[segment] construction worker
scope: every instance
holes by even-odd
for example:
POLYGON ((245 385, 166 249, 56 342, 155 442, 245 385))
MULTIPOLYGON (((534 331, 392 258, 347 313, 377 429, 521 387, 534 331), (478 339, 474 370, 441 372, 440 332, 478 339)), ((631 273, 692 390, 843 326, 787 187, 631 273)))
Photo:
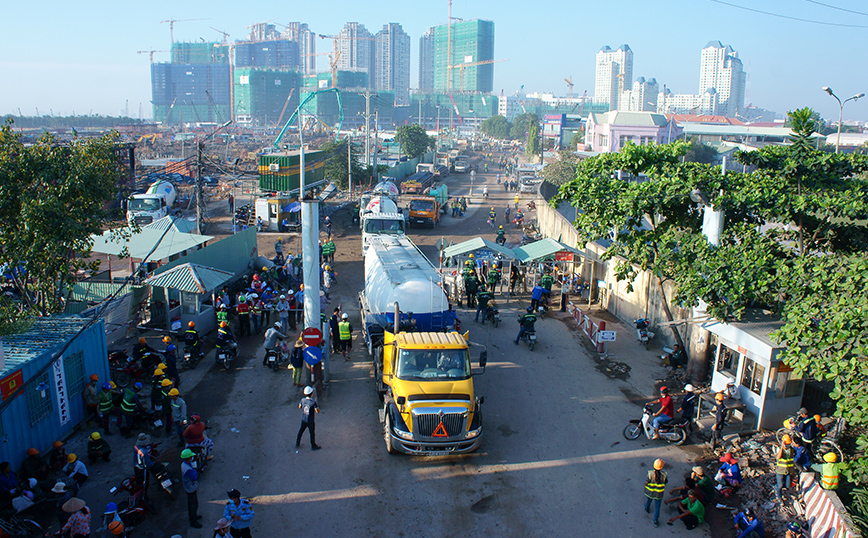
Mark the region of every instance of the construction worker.
POLYGON ((517 336, 513 343, 518 344, 521 338, 524 333, 530 331, 530 332, 534 331, 536 316, 532 308, 528 306, 527 312, 518 319, 521 326, 517 336))
POLYGON ((349 315, 345 312, 341 316, 341 320, 338 324, 339 341, 340 339, 339 349, 343 356, 345 361, 349 361, 348 352, 351 348, 353 326, 349 322, 349 315))
POLYGON ((809 416, 806 408, 803 407, 798 410, 798 417, 796 426, 796 430, 801 436, 809 450, 814 451, 814 441, 819 437, 819 430, 817 422, 813 416, 809 416))
POLYGON ((494 298, 493 292, 483 289, 477 293, 477 307, 476 311, 475 322, 479 322, 480 312, 482 315, 482 324, 485 324, 485 320, 489 309, 489 304, 494 298))
POLYGON ((151 402, 152 410, 157 413, 161 413, 162 409, 162 394, 161 396, 162 383, 165 379, 164 373, 162 369, 158 367, 153 373, 151 397, 151 402))
POLYGON ((250 307, 247 301, 246 295, 241 294, 238 303, 236 306, 236 313, 238 317, 239 325, 239 336, 250 336, 250 307))
POLYGON ((517 193, 514 197, 514 204, 516 209, 519 209, 520 197, 521 196, 517 193))
POLYGON ((138 394, 142 389, 142 383, 136 382, 133 388, 125 388, 120 405, 121 412, 123 416, 125 425, 121 427, 121 432, 124 437, 130 437, 136 414, 142 407, 138 394))
POLYGON ((550 293, 552 289, 554 283, 554 279, 551 274, 550 270, 546 270, 544 274, 540 280, 540 284, 546 291, 550 293))
POLYGON ((488 272, 488 278, 487 282, 488 286, 488 289, 494 292, 496 285, 500 282, 501 274, 498 262, 494 261, 496 262, 492 262, 490 270, 488 272))
MULTIPOLYGON (((496 239, 496 243, 501 245, 505 244, 505 232, 503 228, 503 225, 500 225, 498 230, 497 233, 496 239)), ((507 213, 509 210, 509 208, 507 208, 507 213)))
POLYGON ((491 207, 489 213, 489 224, 493 229, 495 222, 496 224, 496 212, 494 207, 491 207))
POLYGON ((258 293, 252 293, 248 296, 248 300, 250 309, 250 317, 252 324, 252 334, 259 334, 262 326, 262 303, 258 293))
POLYGON ((472 274, 475 274, 475 268, 470 260, 466 260, 464 263, 464 267, 462 270, 462 277, 465 279, 472 274))
POLYGON ((822 480, 821 484, 824 490, 834 490, 838 489, 840 477, 840 464, 837 460, 837 454, 833 452, 829 452, 823 455, 824 464, 812 464, 811 469, 822 473, 822 480))
POLYGON ((330 263, 334 263, 334 255, 336 251, 336 247, 334 242, 330 238, 323 246, 323 257, 325 262, 330 263))
POLYGON ((477 294, 480 286, 477 278, 475 272, 474 272, 464 279, 465 289, 465 293, 467 297, 467 305, 469 309, 475 307, 477 294))
POLYGON ((794 451, 791 444, 791 438, 789 434, 784 434, 776 454, 776 462, 775 471, 776 475, 775 494, 778 502, 782 502, 781 490, 785 489, 789 490, 791 486, 791 477, 794 464, 794 451))
POLYGON ((659 527, 659 517, 661 505, 665 490, 665 487, 668 481, 667 474, 663 469, 665 465, 664 460, 657 458, 653 464, 653 470, 648 470, 645 486, 645 494, 646 498, 644 506, 645 513, 650 513, 650 507, 653 500, 655 507, 653 522, 655 527, 659 527))
POLYGON ((188 328, 184 333, 185 348, 191 350, 191 357, 196 358, 201 354, 201 344, 198 333, 195 328, 197 326, 194 321, 188 322, 188 328))
MULTIPOLYGON (((102 384, 102 389, 99 394, 98 407, 98 413, 101 420, 106 435, 112 435, 109 426, 111 416, 116 414, 115 406, 113 402, 114 396, 111 385, 108 381, 102 384)), ((118 419, 118 426, 120 429, 120 419, 118 419)))
POLYGON ((228 309, 227 305, 221 302, 218 308, 216 313, 216 317, 218 325, 222 322, 228 322, 228 309))
POLYGON ((161 415, 163 419, 167 435, 171 432, 172 421, 171 402, 170 392, 173 390, 173 385, 172 381, 168 379, 164 379, 161 383, 160 396, 160 401, 161 415))
POLYGON ((727 408, 724 403, 725 397, 722 392, 715 393, 715 423, 712 427, 711 447, 714 449, 716 445, 722 438, 722 430, 725 425, 727 416, 727 408))

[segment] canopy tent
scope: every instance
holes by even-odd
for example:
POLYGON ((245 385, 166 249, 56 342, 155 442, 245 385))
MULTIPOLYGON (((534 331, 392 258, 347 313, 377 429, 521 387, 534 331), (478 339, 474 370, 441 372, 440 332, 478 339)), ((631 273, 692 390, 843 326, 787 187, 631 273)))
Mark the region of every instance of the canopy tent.
POLYGON ((149 286, 163 288, 165 293, 166 317, 168 329, 173 330, 178 330, 190 321, 195 321, 201 334, 205 334, 214 328, 216 319, 213 292, 222 285, 235 277, 233 273, 214 268, 191 263, 179 265, 148 279, 143 283, 149 286), (202 295, 212 293, 210 305, 203 305, 202 295), (179 292, 178 300, 173 303, 170 296, 169 290, 175 290, 179 292))
POLYGON ((132 233, 132 230, 115 230, 116 232, 127 231, 131 234, 129 239, 112 240, 112 229, 99 235, 94 234, 90 236, 94 243, 92 251, 98 253, 119 256, 126 250, 126 255, 133 259, 144 259, 155 245, 160 242, 153 254, 149 257, 149 261, 158 261, 180 253, 205 243, 215 237, 180 232, 176 226, 172 226, 167 233, 165 229, 142 228, 139 233, 132 233))
POLYGON ((473 253, 478 258, 490 258, 492 253, 497 254, 510 259, 517 259, 515 252, 511 249, 502 246, 496 243, 480 237, 477 237, 458 244, 449 246, 443 250, 443 258, 449 258, 466 254, 473 253))
POLYGON ((582 251, 551 238, 547 237, 526 245, 517 247, 513 251, 513 256, 522 262, 526 262, 546 258, 554 255, 559 252, 566 251, 582 257, 587 257, 582 251))

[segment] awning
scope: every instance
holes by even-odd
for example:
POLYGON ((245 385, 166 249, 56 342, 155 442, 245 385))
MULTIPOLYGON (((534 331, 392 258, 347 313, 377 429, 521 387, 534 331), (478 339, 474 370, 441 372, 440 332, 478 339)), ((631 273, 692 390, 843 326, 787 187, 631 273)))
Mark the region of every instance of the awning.
POLYGON ((229 272, 218 269, 190 263, 186 263, 175 267, 165 272, 147 279, 144 284, 151 286, 177 290, 192 293, 209 293, 234 277, 234 273, 229 272))
POLYGON ((568 251, 576 255, 583 257, 588 257, 581 251, 551 238, 545 238, 538 241, 513 249, 514 257, 523 262, 527 262, 552 256, 557 252, 568 251))
POLYGON ((169 227, 173 227, 177 232, 184 233, 195 233, 196 229, 196 224, 195 219, 185 219, 171 215, 168 215, 142 227, 144 229, 153 229, 163 231, 169 227))
POLYGON ((149 261, 156 261, 168 258, 173 255, 198 246, 214 238, 215 237, 180 232, 173 225, 168 231, 155 229, 142 228, 140 232, 132 235, 126 240, 113 241, 111 229, 99 235, 92 235, 93 245, 92 251, 97 253, 120 256, 126 247, 128 256, 135 259, 144 259, 154 246, 160 242, 153 254, 149 257, 149 261))
POLYGON ((479 257, 485 258, 486 250, 504 257, 514 259, 518 259, 514 251, 498 244, 480 237, 476 237, 467 241, 447 247, 443 252, 443 257, 448 258, 470 253, 483 254, 479 257))

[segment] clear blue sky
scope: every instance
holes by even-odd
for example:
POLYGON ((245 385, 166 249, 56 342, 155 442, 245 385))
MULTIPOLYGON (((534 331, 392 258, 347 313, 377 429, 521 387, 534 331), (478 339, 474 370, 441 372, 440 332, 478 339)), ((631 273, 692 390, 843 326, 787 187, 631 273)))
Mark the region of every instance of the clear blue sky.
MULTIPOLYGON (((564 79, 573 76, 575 94, 593 90, 595 53, 604 45, 629 44, 634 52, 634 77, 653 77, 676 93, 697 93, 700 50, 710 39, 735 48, 749 73, 747 103, 781 112, 809 105, 827 118, 838 120, 838 103, 820 90, 829 85, 842 99, 868 90, 868 71, 865 67, 864 44, 868 35, 868 15, 846 12, 828 6, 868 13, 865 0, 821 0, 824 5, 812 0, 725 0, 735 4, 791 17, 863 27, 849 28, 790 20, 748 11, 708 0, 668 0, 661 2, 610 0, 605 2, 484 0, 453 0, 453 17, 495 21, 495 57, 511 60, 495 65, 495 89, 510 94, 520 89, 567 95, 564 79)), ((159 20, 209 18, 175 24, 175 36, 178 41, 218 40, 222 37, 208 26, 227 31, 233 40, 247 36, 246 25, 267 20, 307 22, 315 33, 335 35, 348 20, 363 23, 373 34, 388 22, 400 22, 412 40, 411 88, 418 84, 418 39, 427 27, 447 22, 447 1, 325 0, 316 2, 232 1, 62 2, 51 0, 44 2, 9 2, 4 7, 4 26, 0 36, 0 113, 47 114, 96 113, 113 116, 123 111, 128 99, 130 115, 137 118, 141 103, 146 118, 151 116, 149 56, 136 54, 138 50, 169 50, 169 26, 159 20)), ((845 105, 844 119, 868 120, 868 99, 845 105)), ((330 50, 330 41, 320 39, 317 51, 330 50)), ((318 56, 318 69, 326 70, 326 56, 318 56)), ((168 53, 157 53, 154 61, 169 61, 168 53)))

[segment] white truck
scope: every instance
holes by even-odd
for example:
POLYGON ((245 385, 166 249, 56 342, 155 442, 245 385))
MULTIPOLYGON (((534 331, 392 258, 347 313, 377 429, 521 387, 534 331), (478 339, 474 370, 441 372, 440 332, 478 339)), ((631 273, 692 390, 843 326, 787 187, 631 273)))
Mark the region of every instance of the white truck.
POLYGON ((176 199, 177 193, 173 184, 169 181, 161 180, 152 184, 145 193, 134 194, 127 200, 127 219, 130 224, 135 223, 141 226, 149 224, 168 215, 176 199))
POLYGON ((370 237, 382 235, 404 237, 406 226, 405 216, 401 212, 393 199, 386 195, 374 195, 369 197, 363 195, 360 206, 360 219, 362 231, 363 252, 368 248, 370 237))

